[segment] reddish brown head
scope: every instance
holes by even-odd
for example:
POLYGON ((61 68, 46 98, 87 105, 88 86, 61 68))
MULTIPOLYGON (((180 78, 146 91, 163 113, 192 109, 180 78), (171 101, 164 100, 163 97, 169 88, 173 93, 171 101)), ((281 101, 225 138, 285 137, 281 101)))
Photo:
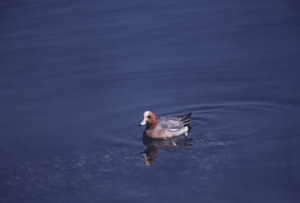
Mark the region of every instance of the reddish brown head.
POLYGON ((146 129, 152 129, 156 128, 157 124, 157 119, 154 113, 150 112, 151 111, 146 111, 144 114, 144 118, 142 122, 141 121, 140 126, 143 125, 147 124, 145 125, 147 125, 146 129))

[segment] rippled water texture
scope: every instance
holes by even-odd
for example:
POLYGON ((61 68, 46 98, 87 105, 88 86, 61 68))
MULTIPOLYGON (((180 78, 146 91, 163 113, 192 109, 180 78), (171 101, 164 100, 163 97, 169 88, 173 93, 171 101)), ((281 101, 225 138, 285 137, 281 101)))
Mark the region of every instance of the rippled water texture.
POLYGON ((300 78, 300 18, 299 14, 300 4, 296 0, 226 1, 184 1, 176 0, 156 1, 97 1, 61 0, 55 1, 11 0, 0 3, 0 179, 0 202, 6 203, 127 202, 206 202, 255 203, 259 202, 300 203, 300 126, 300 78), (157 116, 176 115, 192 112, 191 128, 188 136, 169 140, 142 140, 143 127, 138 126, 146 110, 152 110, 157 116))

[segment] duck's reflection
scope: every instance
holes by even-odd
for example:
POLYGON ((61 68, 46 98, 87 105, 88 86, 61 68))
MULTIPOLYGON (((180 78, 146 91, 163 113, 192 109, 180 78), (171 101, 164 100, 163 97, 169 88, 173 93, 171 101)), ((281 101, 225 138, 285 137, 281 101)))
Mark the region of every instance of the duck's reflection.
POLYGON ((191 146, 192 144, 190 143, 191 139, 189 139, 184 135, 173 138, 159 139, 151 139, 144 136, 143 139, 143 143, 147 148, 142 152, 139 154, 144 154, 145 156, 145 163, 146 165, 150 165, 153 164, 153 163, 157 157, 158 148, 161 147, 166 147, 185 146, 191 146))

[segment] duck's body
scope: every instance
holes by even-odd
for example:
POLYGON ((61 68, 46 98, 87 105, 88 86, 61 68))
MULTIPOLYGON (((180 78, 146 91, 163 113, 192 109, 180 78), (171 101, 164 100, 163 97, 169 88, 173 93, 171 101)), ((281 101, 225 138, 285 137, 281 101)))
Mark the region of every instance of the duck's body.
POLYGON ((181 135, 188 132, 188 126, 190 122, 191 113, 185 115, 179 116, 173 116, 163 117, 158 120, 157 119, 154 113, 150 112, 151 111, 146 111, 144 114, 144 119, 141 123, 140 125, 145 125, 146 123, 146 128, 143 134, 144 134, 145 137, 159 139, 173 137, 181 135))

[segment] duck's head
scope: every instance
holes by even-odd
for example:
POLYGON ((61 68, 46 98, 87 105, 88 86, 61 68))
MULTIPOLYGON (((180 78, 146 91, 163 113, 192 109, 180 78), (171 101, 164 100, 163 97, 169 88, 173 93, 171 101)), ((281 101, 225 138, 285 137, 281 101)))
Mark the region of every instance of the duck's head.
POLYGON ((144 119, 143 120, 139 125, 140 126, 147 124, 147 128, 155 128, 157 125, 157 119, 154 113, 150 112, 151 111, 147 111, 142 115, 144 115, 144 119))

